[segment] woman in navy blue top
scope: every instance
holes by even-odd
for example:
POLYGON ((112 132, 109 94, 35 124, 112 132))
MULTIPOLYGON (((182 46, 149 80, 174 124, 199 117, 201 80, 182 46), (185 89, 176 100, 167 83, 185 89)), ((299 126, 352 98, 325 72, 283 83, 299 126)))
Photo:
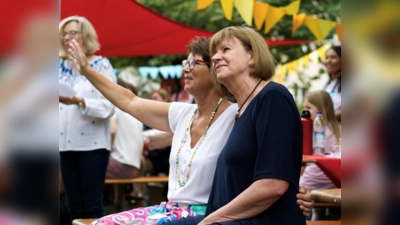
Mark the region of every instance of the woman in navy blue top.
POLYGON ((305 219, 301 212, 296 204, 296 194, 298 189, 302 156, 302 130, 301 121, 293 97, 285 87, 270 81, 275 72, 274 60, 263 38, 254 30, 246 26, 239 27, 228 27, 218 32, 212 37, 210 47, 214 71, 213 81, 222 83, 227 89, 236 99, 239 107, 233 129, 218 159, 212 187, 205 216, 178 220, 171 224, 197 224, 201 225, 210 224, 248 224, 265 225, 272 224, 305 225, 305 219))

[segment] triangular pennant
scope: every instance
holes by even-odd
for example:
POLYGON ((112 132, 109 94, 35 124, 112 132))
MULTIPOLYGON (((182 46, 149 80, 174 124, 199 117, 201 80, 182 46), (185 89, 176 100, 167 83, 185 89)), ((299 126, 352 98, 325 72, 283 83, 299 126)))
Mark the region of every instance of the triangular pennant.
POLYGON ((197 10, 201 10, 206 8, 211 5, 214 1, 215 0, 198 0, 197 9, 197 10))
POLYGON ((307 15, 304 22, 316 38, 318 42, 318 44, 321 44, 323 42, 323 38, 319 25, 318 20, 319 19, 315 18, 308 16, 307 15))
POLYGON ((234 0, 234 2, 235 6, 242 18, 246 23, 247 25, 251 26, 252 24, 253 14, 254 0, 234 0))
POLYGON ((267 12, 266 21, 264 33, 268 33, 273 26, 285 15, 285 10, 281 8, 278 8, 270 6, 269 7, 267 12))
POLYGON ((303 66, 304 68, 308 68, 308 63, 310 59, 309 56, 309 54, 306 55, 302 57, 303 66))
POLYGON ((161 74, 164 79, 168 79, 168 75, 169 76, 172 78, 176 77, 175 76, 175 66, 162 66, 158 68, 160 69, 159 70, 161 74))
POLYGON ((158 75, 159 69, 156 67, 139 67, 138 70, 141 75, 141 76, 143 79, 147 79, 148 74, 150 74, 151 78, 154 80, 156 80, 158 75))
POLYGON ((323 63, 325 61, 326 57, 326 51, 324 47, 320 47, 322 48, 317 49, 318 54, 322 61, 323 63))
POLYGON ((300 0, 297 0, 284 7, 281 8, 285 9, 286 13, 286 14, 290 15, 294 15, 298 13, 300 6, 300 0))
POLYGON ((322 61, 325 61, 326 57, 326 52, 332 45, 333 44, 329 43, 321 47, 317 50, 322 61))
POLYGON ((299 58, 298 61, 298 67, 301 71, 304 67, 303 58, 299 58))
POLYGON ((267 13, 269 5, 266 3, 259 2, 255 1, 254 4, 254 20, 255 26, 256 26, 258 30, 260 30, 262 26, 265 21, 265 20, 267 13))
POLYGON ((337 23, 336 26, 336 31, 339 41, 342 42, 342 29, 341 24, 337 23))
POLYGON ((293 36, 295 32, 303 23, 305 19, 306 15, 305 13, 302 13, 297 15, 295 14, 293 15, 293 19, 292 36, 293 36))
POLYGON ((287 69, 287 65, 283 65, 281 66, 280 67, 280 74, 284 75, 282 76, 285 77, 287 69))
POLYGON ((230 21, 232 19, 233 7, 233 0, 222 0, 221 1, 220 0, 221 6, 224 12, 224 14, 226 18, 226 19, 230 21))
POLYGON ((182 73, 182 65, 176 65, 174 70, 175 70, 174 74, 175 72, 175 78, 180 79, 182 75, 183 71, 182 73))
POLYGON ((318 51, 314 51, 310 53, 309 56, 310 60, 315 64, 318 64, 319 63, 318 58, 319 60, 319 55, 318 51))
POLYGON ((319 26, 321 31, 322 37, 325 38, 336 24, 336 22, 328 21, 329 20, 318 19, 319 26))
POLYGON ((284 85, 282 84, 284 84, 284 77, 286 77, 282 74, 276 74, 274 77, 274 82, 280 84, 284 85))
POLYGON ((292 71, 296 73, 297 75, 298 73, 298 62, 299 64, 298 60, 294 60, 293 62, 292 60, 292 71))

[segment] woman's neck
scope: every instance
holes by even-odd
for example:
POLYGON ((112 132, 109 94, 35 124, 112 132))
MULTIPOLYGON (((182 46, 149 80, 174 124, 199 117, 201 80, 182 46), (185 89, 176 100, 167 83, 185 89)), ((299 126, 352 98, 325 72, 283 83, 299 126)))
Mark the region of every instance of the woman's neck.
POLYGON ((333 74, 332 72, 331 77, 332 80, 335 80, 342 75, 341 74, 339 71, 339 73, 335 73, 333 74))
POLYGON ((204 115, 209 116, 214 109, 218 102, 221 97, 221 95, 216 91, 211 91, 201 96, 199 96, 195 97, 195 100, 198 106, 198 110, 197 112, 198 116, 202 116, 204 115))

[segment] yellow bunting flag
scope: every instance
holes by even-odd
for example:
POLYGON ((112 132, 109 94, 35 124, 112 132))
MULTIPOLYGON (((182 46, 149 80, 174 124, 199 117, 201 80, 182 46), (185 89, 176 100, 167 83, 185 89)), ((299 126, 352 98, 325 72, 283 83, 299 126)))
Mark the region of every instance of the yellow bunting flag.
POLYGON ((206 8, 211 5, 214 1, 215 0, 198 0, 197 9, 197 10, 201 10, 206 8))
POLYGON ((226 16, 226 19, 230 21, 232 19, 233 5, 233 0, 221 0, 221 5, 224 12, 225 18, 226 16))
POLYGON ((319 55, 319 56, 323 62, 325 61, 326 57, 326 51, 324 47, 320 47, 322 48, 317 49, 317 51, 319 55))
POLYGON ((269 6, 267 3, 264 3, 255 1, 254 4, 254 20, 255 26, 256 26, 258 30, 260 30, 262 26, 265 21, 266 16, 269 6))
POLYGON ((274 82, 279 83, 277 84, 282 84, 283 86, 284 82, 284 78, 285 78, 284 74, 279 74, 281 73, 277 74, 274 76, 274 82))
POLYGON ((275 7, 269 6, 267 13, 266 19, 266 23, 264 33, 268 33, 273 26, 285 15, 285 10, 281 8, 277 8, 275 7))
POLYGON ((325 61, 326 57, 326 52, 332 45, 333 44, 329 43, 321 47, 317 50, 322 61, 325 61))
POLYGON ((336 26, 336 31, 339 41, 342 42, 342 33, 341 24, 337 23, 336 26))
POLYGON ((325 50, 325 52, 332 47, 332 43, 327 43, 329 44, 325 44, 323 47, 325 50))
POLYGON ((295 32, 303 23, 305 19, 306 15, 305 13, 302 13, 298 15, 294 14, 293 16, 293 20, 292 35, 293 36, 295 32))
POLYGON ((310 59, 309 55, 308 54, 302 57, 303 66, 304 68, 308 68, 308 63, 310 59))
POLYGON ((320 44, 323 42, 323 37, 319 26, 318 19, 316 18, 311 17, 307 15, 304 22, 306 25, 317 39, 319 45, 320 44))
POLYGON ((314 51, 310 53, 309 56, 310 60, 315 64, 318 64, 319 62, 319 55, 318 51, 314 51))
POLYGON ((253 14, 254 0, 234 0, 234 3, 236 8, 243 19, 246 23, 247 25, 251 26, 252 24, 253 14))
POLYGON ((336 23, 337 22, 327 21, 329 20, 318 19, 319 26, 321 31, 322 37, 325 38, 329 33, 332 29, 333 28, 335 27, 336 23))
POLYGON ((298 71, 298 67, 299 61, 298 60, 294 60, 293 62, 292 60, 292 69, 297 75, 298 71))
POLYGON ((291 15, 295 15, 299 11, 300 5, 300 0, 295 0, 295 1, 284 7, 281 8, 285 9, 286 13, 286 14, 291 15))
POLYGON ((281 71, 279 73, 283 75, 283 77, 285 77, 287 69, 287 66, 286 65, 280 66, 279 70, 281 71))

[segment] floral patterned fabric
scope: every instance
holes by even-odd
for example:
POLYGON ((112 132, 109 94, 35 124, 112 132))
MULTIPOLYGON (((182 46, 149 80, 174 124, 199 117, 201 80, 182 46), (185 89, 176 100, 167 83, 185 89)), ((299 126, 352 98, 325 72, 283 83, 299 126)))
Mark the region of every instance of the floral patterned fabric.
POLYGON ((164 222, 178 220, 178 219, 190 216, 203 215, 205 214, 206 205, 188 205, 176 203, 167 202, 163 202, 159 205, 157 205, 148 207, 138 208, 114 214, 108 215, 97 220, 91 223, 90 225, 134 225, 157 224, 161 224, 164 222))

